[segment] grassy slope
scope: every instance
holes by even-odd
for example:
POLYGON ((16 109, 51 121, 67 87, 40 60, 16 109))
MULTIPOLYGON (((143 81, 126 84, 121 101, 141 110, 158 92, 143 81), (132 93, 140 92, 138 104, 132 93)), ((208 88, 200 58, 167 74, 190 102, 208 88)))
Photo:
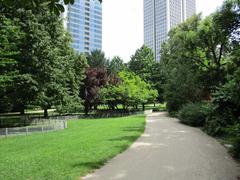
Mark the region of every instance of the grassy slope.
POLYGON ((137 139, 144 130, 145 118, 144 116, 131 116, 129 117, 108 119, 71 121, 68 124, 68 129, 62 131, 52 132, 44 134, 35 134, 28 136, 22 136, 0 139, 0 179, 8 180, 13 179, 35 179, 79 179, 79 177, 84 175, 92 170, 97 168, 104 164, 109 159, 126 149, 133 141, 137 139))

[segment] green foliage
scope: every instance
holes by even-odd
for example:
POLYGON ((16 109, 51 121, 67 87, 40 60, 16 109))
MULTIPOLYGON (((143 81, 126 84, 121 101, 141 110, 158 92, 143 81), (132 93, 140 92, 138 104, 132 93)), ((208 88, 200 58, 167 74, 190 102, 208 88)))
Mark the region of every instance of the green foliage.
POLYGON ((153 51, 149 48, 147 46, 143 45, 140 49, 137 49, 135 53, 131 58, 130 62, 128 63, 129 69, 137 75, 143 80, 151 85, 154 90, 155 88, 158 92, 158 96, 157 99, 159 102, 163 102, 163 84, 165 80, 162 70, 160 67, 160 63, 155 60, 153 51))
POLYGON ((85 76, 86 57, 76 55, 70 46, 71 40, 69 34, 65 32, 61 19, 57 16, 49 12, 46 5, 41 7, 41 9, 29 10, 9 8, 0 5, 0 11, 5 17, 2 22, 9 24, 3 28, 4 36, 0 36, 3 38, 0 56, 3 57, 10 57, 14 60, 12 66, 8 62, 8 67, 1 74, 0 80, 7 79, 3 77, 9 73, 12 79, 10 83, 3 83, 7 88, 6 84, 11 86, 10 90, 1 92, 3 98, 6 103, 8 110, 20 111, 24 114, 24 109, 27 104, 33 104, 41 106, 45 111, 53 106, 65 106, 74 100, 77 100, 73 104, 81 104, 81 100, 79 97, 80 87, 85 76), (6 54, 6 52, 12 52, 15 54, 12 56, 6 54), (10 97, 14 97, 13 101, 10 97))
POLYGON ((231 121, 231 120, 236 121, 240 121, 238 118, 240 117, 240 72, 240 68, 239 70, 235 72, 233 76, 228 77, 229 81, 223 85, 219 87, 215 93, 213 93, 213 103, 216 104, 216 111, 221 114, 224 113, 228 115, 225 119, 229 119, 229 124, 233 123, 231 121))
POLYGON ((116 57, 113 57, 109 63, 107 68, 109 73, 112 74, 117 74, 121 71, 125 70, 127 68, 123 61, 119 56, 114 56, 116 57))
MULTIPOLYGON (((165 93, 166 100, 168 104, 168 109, 171 111, 177 111, 182 104, 189 102, 193 102, 201 100, 207 100, 211 99, 211 92, 214 91, 217 86, 226 82, 226 77, 228 64, 233 63, 229 61, 234 57, 229 58, 229 54, 234 53, 230 47, 234 45, 233 41, 229 41, 229 39, 235 31, 235 25, 239 23, 237 19, 238 8, 230 10, 231 8, 223 6, 220 10, 202 20, 200 15, 194 16, 170 31, 168 41, 162 46, 161 59, 162 67, 166 78, 165 93), (230 21, 235 23, 228 23, 228 29, 232 29, 228 31, 221 24, 223 23, 218 19, 223 19, 224 13, 226 18, 231 17, 230 21)), ((226 3, 229 7, 229 3, 226 3)))
POLYGON ((232 153, 233 157, 238 158, 236 159, 240 159, 240 137, 238 137, 234 139, 233 142, 233 148, 229 151, 232 153))
POLYGON ((178 117, 182 123, 192 126, 200 127, 204 126, 206 118, 209 113, 211 108, 209 105, 210 104, 196 103, 188 103, 181 108, 178 113, 178 117))
POLYGON ((207 133, 213 135, 217 135, 221 132, 222 128, 227 126, 228 125, 232 125, 235 123, 239 123, 240 121, 239 117, 240 117, 240 86, 240 78, 239 73, 240 71, 236 71, 233 76, 229 77, 229 81, 225 84, 219 87, 215 93, 213 95, 213 106, 214 104, 213 112, 208 116, 206 126, 205 124, 205 129, 207 133))
POLYGON ((225 128, 223 128, 223 134, 222 136, 224 143, 227 143, 232 145, 229 150, 230 152, 233 156, 234 157, 240 160, 240 123, 236 123, 233 125, 228 126, 225 128))
POLYGON ((165 70, 167 74, 167 78, 166 83, 164 86, 164 96, 167 103, 167 108, 170 113, 172 113, 176 112, 185 104, 189 102, 197 102, 201 100, 202 92, 203 91, 201 83, 199 83, 199 80, 200 76, 197 69, 194 66, 187 62, 181 62, 179 59, 179 62, 174 62, 177 63, 173 65, 171 64, 167 65, 165 70))
POLYGON ((129 64, 129 69, 137 75, 141 77, 144 81, 148 82, 151 77, 151 71, 153 67, 155 64, 154 55, 151 49, 144 45, 139 49, 135 51, 137 52, 132 56, 130 61, 129 64))
POLYGON ((116 85, 109 84, 101 90, 100 96, 104 103, 108 103, 111 108, 117 107, 117 104, 122 104, 124 108, 125 109, 126 109, 130 106, 136 106, 140 104, 144 104, 154 102, 156 99, 157 95, 158 95, 156 90, 151 89, 151 86, 147 83, 141 80, 141 78, 133 73, 126 71, 122 71, 118 74, 120 79, 120 83, 116 85))
POLYGON ((83 108, 84 110, 82 103, 82 99, 81 101, 80 97, 68 96, 64 98, 63 103, 57 106, 56 105, 57 111, 57 112, 61 114, 72 113, 77 113, 82 112, 83 108))
MULTIPOLYGON (((216 136, 223 136, 226 132, 233 137, 238 137, 239 130, 236 125, 240 120, 240 78, 240 41, 239 36, 240 28, 240 4, 239 0, 226 0, 223 4, 217 11, 206 18, 202 19, 200 15, 195 15, 169 32, 169 39, 162 45, 161 60, 161 68, 165 78, 164 93, 165 98, 169 112, 178 112, 180 120, 187 124, 198 126, 204 126, 204 129, 208 134, 216 136), (205 109, 201 102, 205 102, 207 99, 209 106, 205 109)), ((233 149, 235 155, 239 156, 239 139, 237 138, 233 149)))
POLYGON ((222 132, 222 127, 227 125, 226 124, 226 123, 220 115, 210 115, 206 118, 206 122, 203 130, 208 134, 214 136, 220 135, 222 132))
POLYGON ((19 19, 15 18, 16 19, 11 20, 7 18, 3 15, 0 15, 0 28, 1 26, 0 32, 1 36, 0 37, 0 87, 0 112, 9 111, 13 108, 13 103, 14 99, 12 99, 15 83, 17 79, 20 76, 18 71, 16 69, 17 64, 16 57, 19 54, 18 47, 20 43, 24 36, 24 33, 21 32, 19 24, 19 19))
POLYGON ((158 95, 157 100, 158 102, 163 103, 164 101, 164 85, 166 82, 166 77, 164 76, 164 72, 162 68, 161 63, 156 61, 153 65, 151 69, 151 76, 149 80, 150 85, 151 83, 152 88, 157 90, 158 91, 158 95))
MULTIPOLYGON (((59 14, 65 11, 64 6, 62 3, 63 1, 65 5, 70 5, 74 4, 75 0, 40 0, 22 0, 15 2, 17 1, 9 0, 0 0, 0 2, 9 7, 16 6, 16 4, 18 8, 29 9, 27 10, 32 9, 32 10, 35 9, 42 8, 43 5, 47 5, 50 11, 57 15, 61 15, 59 14)), ((102 2, 102 0, 99 0, 99 2, 102 2)))
POLYGON ((103 52, 100 50, 96 50, 92 51, 89 55, 88 53, 87 60, 88 64, 90 67, 91 68, 107 68, 109 62, 108 61, 105 56, 104 52, 103 52))

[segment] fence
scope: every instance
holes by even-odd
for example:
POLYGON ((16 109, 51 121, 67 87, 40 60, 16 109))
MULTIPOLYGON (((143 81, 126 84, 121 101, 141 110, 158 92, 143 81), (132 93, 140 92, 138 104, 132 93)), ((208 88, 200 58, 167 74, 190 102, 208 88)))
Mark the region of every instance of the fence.
POLYGON ((27 135, 31 133, 38 132, 43 132, 59 130, 67 128, 67 121, 61 120, 56 120, 42 119, 40 120, 34 120, 31 125, 31 126, 20 127, 10 128, 1 128, 0 131, 0 136, 5 136, 5 137, 13 135, 27 135))
MULTIPOLYGON (((37 116, 33 117, 26 116, 26 118, 22 119, 24 121, 15 120, 14 118, 14 122, 16 121, 19 123, 14 125, 26 125, 22 127, 10 127, 0 128, 0 136, 5 136, 26 134, 26 135, 30 133, 37 132, 41 132, 59 130, 67 128, 67 120, 74 119, 79 120, 77 119, 82 119, 89 118, 87 119, 101 118, 122 117, 132 115, 144 114, 148 114, 152 112, 152 110, 145 110, 147 111, 117 112, 108 112, 110 113, 105 112, 97 114, 91 114, 87 115, 81 114, 75 115, 55 116, 51 116, 50 119, 44 119, 40 116, 36 117, 37 116)), ((0 118, 0 123, 2 126, 4 121, 3 120, 2 122, 0 118)), ((13 122, 7 121, 11 123, 13 122)))

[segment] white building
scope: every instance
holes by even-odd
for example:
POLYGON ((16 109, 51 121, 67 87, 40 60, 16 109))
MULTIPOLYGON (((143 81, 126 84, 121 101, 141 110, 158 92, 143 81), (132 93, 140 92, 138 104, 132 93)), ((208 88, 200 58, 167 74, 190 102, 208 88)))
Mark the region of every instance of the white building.
POLYGON ((165 41, 167 40, 167 35, 170 29, 180 23, 184 21, 191 16, 196 13, 196 0, 144 0, 144 44, 153 50, 155 54, 155 58, 156 60, 160 60, 160 52, 161 44, 165 41))

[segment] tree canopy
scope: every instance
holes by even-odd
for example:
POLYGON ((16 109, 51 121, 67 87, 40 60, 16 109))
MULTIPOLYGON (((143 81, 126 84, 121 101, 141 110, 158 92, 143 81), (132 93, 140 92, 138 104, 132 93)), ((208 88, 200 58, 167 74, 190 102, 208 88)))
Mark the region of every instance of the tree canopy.
MULTIPOLYGON (((27 10, 32 9, 40 9, 44 6, 47 6, 49 10, 57 15, 61 15, 59 14, 65 11, 64 4, 67 5, 73 5, 75 1, 76 0, 22 0, 18 1, 8 0, 0 0, 0 2, 9 7, 13 7, 23 8, 27 10)), ((103 1, 101 0, 97 0, 101 3, 103 1)))
POLYGON ((121 81, 114 85, 113 84, 109 84, 101 90, 100 96, 102 97, 103 102, 107 103, 110 107, 114 108, 118 108, 117 107, 118 104, 122 104, 124 108, 125 109, 126 109, 130 106, 134 107, 143 104, 156 102, 155 101, 158 94, 156 90, 153 90, 149 84, 145 82, 138 76, 131 72, 127 71, 122 71, 118 73, 120 80, 121 81))
POLYGON ((3 27, 1 37, 2 38, 0 52, 1 65, 6 66, 5 70, 1 72, 1 79, 3 78, 5 82, 1 83, 3 87, 1 92, 2 96, 0 102, 4 101, 9 102, 8 109, 3 109, 3 111, 19 111, 23 114, 27 104, 32 104, 41 106, 45 111, 45 116, 47 116, 47 110, 53 106, 63 108, 63 106, 70 105, 69 102, 72 101, 81 104, 81 101, 79 97, 80 87, 76 87, 81 85, 80 81, 84 78, 84 69, 87 63, 83 61, 78 63, 79 67, 74 67, 78 57, 70 46, 71 40, 70 35, 64 30, 61 18, 49 12, 47 7, 39 11, 28 10, 22 9, 22 10, 0 6, 1 18, 3 27))

